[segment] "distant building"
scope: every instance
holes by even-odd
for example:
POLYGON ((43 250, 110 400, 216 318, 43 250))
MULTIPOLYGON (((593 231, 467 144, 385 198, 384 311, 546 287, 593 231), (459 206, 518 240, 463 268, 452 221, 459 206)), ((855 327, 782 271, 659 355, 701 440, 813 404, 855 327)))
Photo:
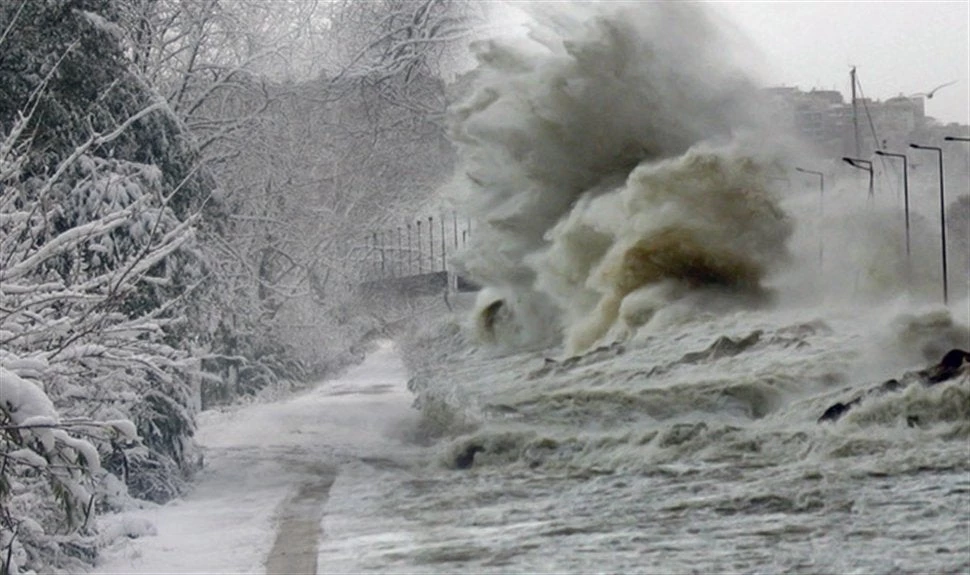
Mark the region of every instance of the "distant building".
POLYGON ((806 93, 795 87, 774 87, 766 90, 772 104, 771 113, 772 124, 781 126, 790 130, 821 151, 832 147, 834 142, 841 138, 842 122, 840 111, 844 104, 842 94, 836 91, 828 91, 814 90, 806 93))
POLYGON ((814 89, 806 92, 796 87, 769 87, 765 91, 771 104, 770 119, 774 124, 786 127, 815 149, 820 155, 833 158, 858 154, 867 158, 877 149, 903 149, 913 137, 935 122, 925 115, 925 105, 923 97, 896 96, 885 101, 857 97, 855 106, 838 91, 814 89))

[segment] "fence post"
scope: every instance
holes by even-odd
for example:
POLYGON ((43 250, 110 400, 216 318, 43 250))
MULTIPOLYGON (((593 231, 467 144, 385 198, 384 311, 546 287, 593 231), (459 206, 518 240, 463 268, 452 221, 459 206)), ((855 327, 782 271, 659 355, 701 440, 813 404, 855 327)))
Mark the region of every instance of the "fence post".
POLYGON ((422 245, 421 242, 421 222, 420 218, 417 222, 417 241, 418 251, 417 255, 418 267, 418 274, 420 275, 423 271, 422 245))
POLYGON ((397 266, 399 277, 402 277, 406 275, 406 273, 403 268, 403 261, 402 256, 403 238, 401 226, 397 226, 397 254, 396 258, 397 262, 397 266))
POLYGON ((433 226, 433 217, 429 216, 428 219, 429 241, 429 246, 430 250, 429 255, 429 272, 434 272, 434 249, 433 226))
POLYGON ((446 256, 446 247, 445 218, 443 214, 440 218, 441 244, 441 251, 442 271, 447 271, 446 256))
POLYGON ((380 234, 381 241, 380 246, 381 272, 381 277, 383 280, 386 276, 386 257, 385 252, 386 236, 386 232, 382 231, 380 234))
POLYGON ((411 223, 407 222, 406 226, 407 230, 407 274, 411 276, 413 267, 412 265, 413 259, 412 248, 412 244, 411 223))
MULTIPOLYGON (((377 232, 372 232, 372 243, 371 250, 369 250, 368 259, 370 259, 377 249, 378 243, 377 232)), ((375 262, 375 269, 376 267, 376 260, 375 262)))

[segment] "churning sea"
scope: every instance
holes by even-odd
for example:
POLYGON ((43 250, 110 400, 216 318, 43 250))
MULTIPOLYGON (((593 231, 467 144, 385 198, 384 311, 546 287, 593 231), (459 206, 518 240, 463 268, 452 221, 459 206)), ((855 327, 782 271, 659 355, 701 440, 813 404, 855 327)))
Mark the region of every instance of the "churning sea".
POLYGON ((752 310, 716 315, 670 314, 661 330, 569 358, 556 357, 556 349, 512 352, 473 344, 459 316, 427 325, 400 345, 422 415, 419 423, 400 433, 410 439, 344 472, 334 489, 345 495, 331 500, 320 557, 322 568, 378 572, 493 573, 558 572, 595 573, 966 573, 970 568, 970 374, 933 387, 914 385, 896 393, 870 397, 835 423, 816 422, 829 404, 853 398, 886 379, 929 364, 941 349, 960 343, 966 332, 943 309, 900 310, 896 304, 876 308, 752 310))

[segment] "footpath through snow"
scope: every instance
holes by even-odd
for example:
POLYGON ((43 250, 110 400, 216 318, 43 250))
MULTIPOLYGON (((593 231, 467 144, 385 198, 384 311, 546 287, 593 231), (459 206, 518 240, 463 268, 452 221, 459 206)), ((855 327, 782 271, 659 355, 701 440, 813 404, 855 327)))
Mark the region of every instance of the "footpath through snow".
POLYGON ((121 538, 105 550, 97 573, 316 573, 318 543, 325 534, 320 526, 331 489, 344 467, 396 457, 406 447, 401 443, 402 431, 417 415, 410 407, 412 398, 406 389, 405 369, 389 341, 339 380, 325 382, 310 391, 280 403, 254 405, 228 412, 207 412, 201 415, 198 439, 205 449, 206 466, 189 495, 165 505, 103 517, 102 530, 107 534, 131 534, 135 539, 121 538))

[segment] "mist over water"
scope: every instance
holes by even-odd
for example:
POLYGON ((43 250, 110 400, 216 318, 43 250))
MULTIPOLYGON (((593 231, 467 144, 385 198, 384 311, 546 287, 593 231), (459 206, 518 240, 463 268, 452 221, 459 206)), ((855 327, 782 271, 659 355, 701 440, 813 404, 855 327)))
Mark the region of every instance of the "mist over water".
POLYGON ((468 96, 451 110, 452 136, 460 149, 459 202, 479 224, 470 247, 458 261, 465 274, 487 287, 480 300, 483 335, 515 345, 565 341, 568 353, 586 350, 612 331, 620 337, 647 322, 666 304, 702 290, 736 294, 746 303, 763 295, 763 280, 789 257, 785 246, 793 228, 770 184, 783 156, 755 120, 756 94, 753 84, 730 62, 728 45, 698 5, 675 3, 543 5, 532 10, 527 36, 485 41, 475 46, 478 63, 468 96))

